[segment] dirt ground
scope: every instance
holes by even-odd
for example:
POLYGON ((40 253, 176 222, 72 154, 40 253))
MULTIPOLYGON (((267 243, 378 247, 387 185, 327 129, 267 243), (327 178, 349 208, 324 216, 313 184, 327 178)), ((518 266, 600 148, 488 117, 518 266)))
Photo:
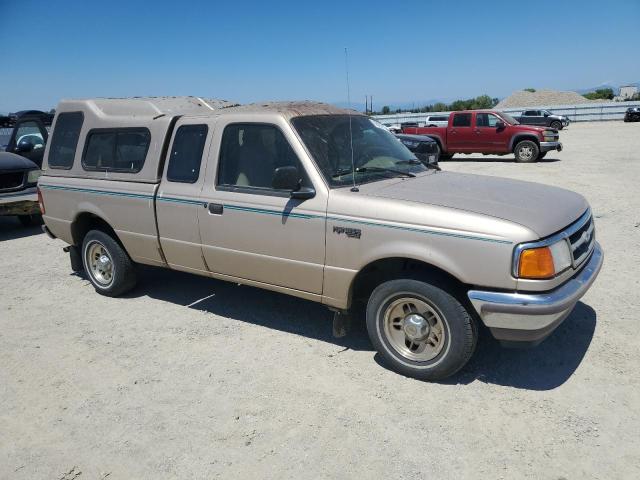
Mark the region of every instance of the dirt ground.
POLYGON ((25 229, 12 219, 0 219, 0 479, 323 478, 640 479, 640 304, 640 124, 608 123, 574 124, 560 134, 566 150, 533 165, 513 163, 512 157, 463 156, 442 164, 442 169, 504 176, 547 183, 578 191, 589 199, 596 219, 597 235, 605 251, 605 264, 597 282, 555 334, 533 350, 507 350, 485 335, 469 365, 449 382, 426 383, 403 377, 384 368, 359 323, 347 338, 333 339, 330 313, 319 305, 273 293, 164 270, 143 269, 139 287, 125 299, 100 297, 83 277, 72 274, 62 242, 49 239, 36 228, 25 229))

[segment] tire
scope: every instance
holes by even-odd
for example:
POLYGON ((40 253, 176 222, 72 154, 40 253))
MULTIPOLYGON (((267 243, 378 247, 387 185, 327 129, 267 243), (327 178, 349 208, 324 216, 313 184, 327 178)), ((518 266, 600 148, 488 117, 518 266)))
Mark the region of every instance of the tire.
POLYGON ((446 291, 423 281, 408 279, 385 281, 372 292, 367 305, 366 322, 369 336, 374 346, 391 369, 401 374, 422 380, 434 381, 443 379, 456 373, 469 361, 475 349, 478 334, 475 322, 461 303, 446 291))
POLYGON ((555 129, 558 130, 562 130, 563 126, 561 122, 557 121, 553 121, 550 125, 550 127, 555 129))
POLYGON ((451 154, 447 153, 441 153, 439 157, 439 159, 444 160, 450 160, 453 158, 454 154, 452 152, 451 154))
POLYGON ((39 215, 20 215, 19 214, 18 219, 22 225, 22 226, 26 227, 30 227, 30 226, 42 224, 42 217, 39 215))
POLYGON ((132 289, 136 283, 136 275, 134 264, 126 252, 117 241, 105 232, 97 230, 91 230, 85 236, 82 245, 82 261, 86 275, 98 293, 110 297, 118 296, 132 289))
POLYGON ((539 153, 539 149, 538 145, 534 142, 530 140, 525 140, 518 142, 514 149, 514 153, 516 162, 523 163, 530 163, 534 162, 538 159, 539 153))

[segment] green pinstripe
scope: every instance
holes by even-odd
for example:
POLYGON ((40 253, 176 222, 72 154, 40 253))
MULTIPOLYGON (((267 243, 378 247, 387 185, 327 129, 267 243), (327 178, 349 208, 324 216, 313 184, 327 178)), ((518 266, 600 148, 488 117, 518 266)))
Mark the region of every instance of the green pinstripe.
MULTIPOLYGON (((224 204, 223 207, 228 210, 276 216, 306 219, 325 219, 329 221, 340 222, 376 227, 380 227, 412 232, 417 233, 488 242, 502 244, 513 244, 510 241, 448 232, 411 227, 361 220, 350 219, 332 216, 297 213, 277 210, 273 210, 229 204, 224 204)), ((54 190, 62 190, 89 193, 98 195, 121 196, 149 200, 154 200, 153 195, 131 193, 62 186, 55 185, 39 184, 40 188, 54 190)), ((207 202, 183 198, 158 196, 157 200, 162 202, 186 204, 187 205, 203 205, 207 202)))

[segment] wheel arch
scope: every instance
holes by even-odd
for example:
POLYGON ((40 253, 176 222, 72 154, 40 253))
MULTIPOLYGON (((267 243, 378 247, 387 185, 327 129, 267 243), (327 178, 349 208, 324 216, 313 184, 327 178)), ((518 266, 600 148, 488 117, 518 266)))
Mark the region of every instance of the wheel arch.
POLYGON ((518 143, 524 140, 529 140, 535 142, 539 148, 540 143, 540 139, 536 135, 527 133, 518 134, 513 136, 511 140, 509 149, 512 153, 518 143))
POLYGON ((466 291, 464 282, 441 267, 415 258, 399 256, 388 256, 371 261, 358 271, 352 280, 349 288, 348 299, 349 308, 356 300, 367 298, 376 287, 385 281, 403 278, 421 280, 438 285, 444 285, 449 292, 460 299, 464 299, 466 291))
POLYGON ((109 235, 116 240, 126 252, 126 249, 113 227, 102 217, 92 212, 85 211, 78 213, 71 224, 71 233, 74 246, 81 246, 85 236, 90 230, 99 230, 109 235))

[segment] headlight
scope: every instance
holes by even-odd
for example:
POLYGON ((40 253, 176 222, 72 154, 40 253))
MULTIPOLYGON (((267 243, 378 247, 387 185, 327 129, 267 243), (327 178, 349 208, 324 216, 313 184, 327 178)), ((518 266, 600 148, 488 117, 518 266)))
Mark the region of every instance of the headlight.
POLYGON ((521 251, 518 260, 518 267, 517 272, 519 278, 534 279, 545 279, 550 278, 562 272, 571 266, 571 257, 568 245, 565 238, 551 245, 542 247, 525 249, 521 251))
POLYGON ((33 184, 37 183, 38 178, 41 176, 42 172, 39 168, 34 170, 30 170, 28 173, 27 178, 27 183, 29 184, 33 184))

